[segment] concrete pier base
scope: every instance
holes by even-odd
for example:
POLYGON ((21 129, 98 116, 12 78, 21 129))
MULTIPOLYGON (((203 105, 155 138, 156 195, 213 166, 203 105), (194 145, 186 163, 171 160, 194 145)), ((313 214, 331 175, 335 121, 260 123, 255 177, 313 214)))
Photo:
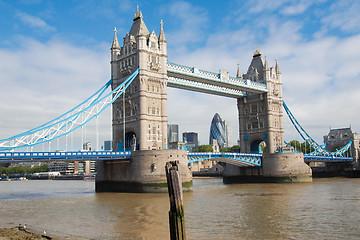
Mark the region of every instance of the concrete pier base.
POLYGON ((275 153, 273 154, 264 154, 262 162, 262 167, 247 168, 243 168, 232 165, 227 164, 223 173, 223 183, 272 183, 305 182, 312 182, 312 171, 310 167, 304 162, 304 158, 302 153, 275 153))
POLYGON ((169 161, 179 161, 180 172, 184 191, 192 191, 192 174, 188 167, 187 158, 187 151, 183 150, 145 150, 141 151, 133 151, 131 160, 113 160, 99 161, 97 167, 97 174, 95 186, 96 192, 160 192, 167 192, 167 181, 165 171, 165 164, 169 161))

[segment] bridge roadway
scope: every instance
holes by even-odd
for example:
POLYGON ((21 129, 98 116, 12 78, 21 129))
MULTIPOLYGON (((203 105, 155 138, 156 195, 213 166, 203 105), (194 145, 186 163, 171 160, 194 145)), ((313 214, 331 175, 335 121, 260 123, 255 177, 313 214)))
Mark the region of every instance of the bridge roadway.
POLYGON ((268 92, 267 85, 244 79, 236 78, 229 76, 226 72, 216 73, 198 69, 199 68, 185 66, 173 63, 167 63, 168 86, 171 87, 189 90, 211 94, 224 96, 228 97, 237 98, 247 96, 247 92, 260 93, 264 93, 268 92))
MULTIPOLYGON (((74 161, 97 160, 120 160, 129 161, 131 158, 131 152, 103 151, 79 151, 77 152, 74 151, 70 152, 0 152, 0 162, 6 163, 13 162, 28 162, 51 161, 74 161)), ((213 160, 223 162, 242 167, 257 167, 261 166, 262 154, 233 153, 218 153, 209 152, 205 153, 188 153, 188 163, 207 160, 213 160)), ((304 155, 304 162, 352 162, 354 158, 348 157, 318 156, 309 155, 304 155)))

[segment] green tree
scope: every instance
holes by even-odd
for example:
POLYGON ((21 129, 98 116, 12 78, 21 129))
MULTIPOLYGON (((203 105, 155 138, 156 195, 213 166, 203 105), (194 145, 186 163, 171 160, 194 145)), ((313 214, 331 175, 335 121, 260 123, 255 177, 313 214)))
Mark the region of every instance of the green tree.
POLYGON ((213 152, 213 149, 211 145, 200 145, 199 148, 194 150, 194 152, 213 152))
POLYGON ((239 145, 235 145, 231 147, 230 150, 230 151, 236 153, 234 152, 239 153, 240 151, 240 146, 239 145))
POLYGON ((263 144, 261 147, 260 145, 262 153, 267 153, 267 149, 266 145, 264 146, 263 144))
POLYGON ((308 143, 305 142, 301 143, 297 140, 293 140, 289 142, 290 145, 296 149, 294 150, 304 153, 309 153, 313 151, 311 147, 308 143))
POLYGON ((13 167, 0 167, 0 174, 2 175, 6 175, 25 174, 29 174, 37 172, 47 172, 49 171, 49 167, 48 164, 42 164, 41 166, 30 168, 32 167, 25 167, 21 166, 13 167))

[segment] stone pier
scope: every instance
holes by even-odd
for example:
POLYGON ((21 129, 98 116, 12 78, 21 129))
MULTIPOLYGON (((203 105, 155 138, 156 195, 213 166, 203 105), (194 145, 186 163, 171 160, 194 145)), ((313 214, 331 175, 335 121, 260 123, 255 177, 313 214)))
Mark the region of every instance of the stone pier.
POLYGON ((141 151, 133 151, 131 160, 117 160, 99 161, 97 168, 97 176, 95 186, 96 192, 167 192, 167 182, 165 170, 165 164, 169 161, 179 161, 180 171, 184 191, 192 191, 192 174, 188 167, 187 158, 187 152, 184 150, 143 150, 141 151))
POLYGON ((302 182, 312 182, 312 171, 310 167, 304 162, 304 158, 302 153, 274 153, 270 154, 264 154, 262 162, 262 167, 247 168, 243 168, 232 165, 227 164, 224 171, 223 175, 223 179, 224 183, 279 183, 302 182))

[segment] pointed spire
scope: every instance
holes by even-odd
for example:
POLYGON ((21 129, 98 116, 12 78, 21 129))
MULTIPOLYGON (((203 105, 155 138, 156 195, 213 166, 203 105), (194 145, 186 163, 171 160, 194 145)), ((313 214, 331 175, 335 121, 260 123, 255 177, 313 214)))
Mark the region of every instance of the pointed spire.
POLYGON ((239 78, 243 78, 240 70, 240 63, 238 63, 237 66, 238 66, 237 70, 237 74, 236 77, 239 78))
POLYGON ((278 59, 276 59, 276 63, 275 68, 276 74, 280 74, 281 73, 280 70, 278 63, 278 59))
POLYGON ((112 49, 120 49, 120 47, 118 41, 116 32, 117 32, 116 28, 115 26, 114 33, 114 37, 113 42, 111 48, 112 49))
POLYGON ((158 40, 159 38, 159 42, 166 42, 165 33, 164 35, 163 24, 164 24, 163 21, 162 19, 160 23, 161 26, 159 36, 158 40))
POLYGON ((268 71, 270 70, 267 58, 267 56, 265 56, 265 65, 264 63, 265 67, 265 70, 268 71))

